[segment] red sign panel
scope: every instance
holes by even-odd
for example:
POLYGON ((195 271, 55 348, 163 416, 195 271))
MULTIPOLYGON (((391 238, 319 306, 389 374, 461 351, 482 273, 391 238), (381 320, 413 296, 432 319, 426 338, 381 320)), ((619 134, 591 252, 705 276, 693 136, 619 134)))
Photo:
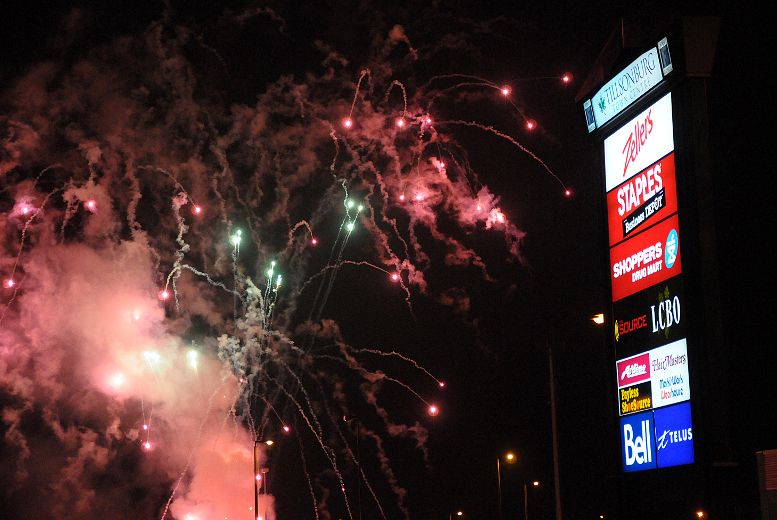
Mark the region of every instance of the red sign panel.
POLYGON ((612 301, 614 302, 672 277, 682 272, 681 265, 679 229, 677 213, 662 222, 634 236, 610 249, 610 273, 612 285, 612 301))
POLYGON ((651 380, 650 367, 650 358, 649 351, 645 353, 622 360, 617 362, 618 387, 620 388, 651 380))
POLYGON ((638 233, 656 222, 677 211, 677 197, 674 152, 668 155, 609 192, 607 196, 609 239, 610 246, 638 233))

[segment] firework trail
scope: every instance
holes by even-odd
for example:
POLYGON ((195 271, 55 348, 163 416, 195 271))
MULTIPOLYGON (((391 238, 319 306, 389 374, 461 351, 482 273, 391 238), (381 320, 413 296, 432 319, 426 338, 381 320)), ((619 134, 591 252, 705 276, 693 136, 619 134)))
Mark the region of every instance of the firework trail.
MULTIPOLYGON (((346 276, 399 287, 408 315, 413 313, 413 298, 428 298, 466 312, 466 294, 428 275, 431 269, 476 270, 485 282, 492 279, 471 234, 500 235, 507 257, 519 259, 523 233, 501 210, 498 197, 481 183, 451 129, 463 125, 508 142, 535 161, 537 170, 563 183, 547 164, 520 142, 520 127, 501 129, 434 108, 447 99, 501 102, 506 93, 495 83, 472 75, 446 74, 412 88, 413 66, 438 52, 435 42, 416 45, 403 26, 393 24, 373 40, 360 70, 319 40, 320 63, 316 73, 279 75, 255 93, 255 102, 228 102, 210 77, 209 58, 231 78, 228 61, 195 22, 183 23, 169 10, 142 30, 87 49, 75 59, 34 63, 2 93, 0 119, 0 274, 3 280, 0 320, 0 392, 5 452, 10 454, 0 473, 9 510, 20 517, 43 512, 54 518, 247 518, 275 519, 274 497, 266 492, 272 472, 270 440, 296 446, 307 484, 309 518, 356 517, 354 482, 364 487, 365 507, 381 518, 410 517, 405 490, 383 443, 386 437, 407 438, 427 461, 425 416, 406 423, 393 419, 392 402, 380 398, 384 386, 392 386, 436 415, 435 394, 446 384, 408 354, 390 345, 353 347, 330 315, 337 284, 346 276), (376 480, 354 448, 353 434, 375 455, 376 480), (366 413, 354 433, 342 421, 354 406, 366 413), (391 369, 366 367, 382 360, 397 362, 391 369), (253 466, 271 469, 251 478, 253 466)), ((280 12, 253 8, 240 12, 224 11, 218 21, 222 30, 246 31, 260 18, 284 34, 289 29, 280 12)))

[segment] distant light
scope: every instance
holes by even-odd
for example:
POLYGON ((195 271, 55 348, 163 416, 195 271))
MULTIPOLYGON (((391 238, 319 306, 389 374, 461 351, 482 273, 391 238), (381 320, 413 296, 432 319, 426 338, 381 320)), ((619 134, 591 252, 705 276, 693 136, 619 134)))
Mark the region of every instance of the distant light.
POLYGON ((482 206, 478 204, 476 208, 478 212, 479 211, 482 211, 482 206))
POLYGON ((530 131, 534 130, 535 129, 537 125, 536 121, 532 120, 533 119, 528 119, 526 122, 526 128, 530 131))
POLYGON ((351 118, 345 118, 342 122, 343 126, 348 129, 349 129, 353 126, 353 122, 351 118))
POLYGON ((561 81, 566 84, 568 84, 572 82, 573 77, 571 73, 566 73, 561 77, 561 81))
POLYGON ((125 383, 125 377, 122 373, 118 373, 114 375, 110 378, 110 383, 113 387, 117 388, 121 386, 125 383))
POLYGON ((284 425, 282 428, 283 432, 287 434, 291 432, 291 428, 287 425, 284 425))
POLYGON ((538 487, 539 485, 539 481, 536 481, 536 480, 532 482, 532 484, 534 487, 538 487))
POLYGON ((595 315, 591 318, 591 319, 594 323, 598 325, 602 325, 604 322, 604 315, 603 313, 599 313, 595 315))
POLYGON ((262 475, 260 474, 256 474, 255 476, 255 480, 260 481, 262 480, 262 475))
POLYGON ((505 456, 506 461, 511 463, 515 461, 516 459, 516 457, 514 453, 512 452, 508 452, 505 456))
POLYGON ((144 449, 148 451, 149 450, 151 450, 152 446, 152 444, 148 441, 146 441, 143 445, 144 449))
POLYGON ((202 212, 203 211, 201 206, 199 205, 194 205, 192 208, 192 213, 195 215, 200 215, 202 212))
POLYGON ((509 86, 505 85, 503 86, 502 86, 500 90, 503 96, 507 96, 510 95, 511 91, 511 89, 509 86))
POLYGON ((461 511, 457 511, 456 515, 459 516, 463 516, 463 512, 461 511))
POLYGON ((143 356, 147 363, 151 365, 157 365, 161 360, 161 355, 154 351, 147 351, 143 352, 143 356))
POLYGON ((704 518, 705 516, 705 515, 704 511, 700 510, 696 512, 696 516, 699 518, 704 518))
POLYGON ((400 201, 404 201, 405 200, 405 196, 404 194, 400 194, 399 199, 400 201))
POLYGON ((170 296, 170 292, 166 289, 162 289, 158 294, 158 298, 163 301, 167 300, 170 296))
POLYGON ((265 444, 268 446, 272 446, 274 443, 274 441, 269 439, 265 441, 265 444))
POLYGON ((404 127, 405 123, 405 120, 402 118, 398 118, 395 123, 397 127, 401 128, 404 127))
POLYGON ((429 415, 433 417, 438 415, 439 413, 439 408, 435 405, 433 404, 428 407, 428 412, 427 410, 428 415, 429 415))
POLYGON ((346 227, 349 232, 353 230, 355 226, 354 222, 348 222, 346 226, 346 227))
POLYGON ((15 286, 15 282, 13 278, 6 278, 3 283, 3 286, 6 288, 12 288, 15 286))
POLYGON ((198 351, 192 349, 187 352, 187 359, 190 366, 192 368, 196 370, 198 367, 198 355, 199 355, 198 351))
POLYGON ((90 199, 85 202, 85 206, 88 211, 93 212, 97 209, 97 204, 95 200, 94 199, 90 199))
POLYGON ((431 125, 432 124, 432 120, 431 117, 427 116, 425 120, 425 122, 427 125, 431 125))
POLYGON ((564 194, 567 198, 571 197, 571 190, 567 188, 567 190, 566 188, 564 194))
POLYGON ((315 246, 319 243, 318 242, 317 238, 313 237, 311 240, 311 245, 315 246))
POLYGON ((349 208, 349 209, 354 207, 355 203, 353 200, 349 199, 347 199, 345 203, 346 207, 349 208))
POLYGON ((418 201, 423 201, 424 197, 423 194, 419 193, 417 195, 416 193, 415 200, 418 201))
POLYGON ((399 274, 395 273, 394 272, 391 276, 391 280, 394 282, 396 282, 400 280, 400 278, 399 274))
POLYGON ((234 234, 230 237, 230 241, 235 247, 239 246, 242 236, 242 230, 238 229, 236 229, 234 234))
POLYGON ((440 388, 445 388, 446 384, 444 381, 439 381, 439 383, 438 384, 440 388))
POLYGON ((29 214, 32 210, 32 208, 26 204, 25 204, 21 206, 20 212, 24 215, 25 215, 29 214))
POLYGON ((143 430, 148 430, 148 424, 143 424, 143 430))

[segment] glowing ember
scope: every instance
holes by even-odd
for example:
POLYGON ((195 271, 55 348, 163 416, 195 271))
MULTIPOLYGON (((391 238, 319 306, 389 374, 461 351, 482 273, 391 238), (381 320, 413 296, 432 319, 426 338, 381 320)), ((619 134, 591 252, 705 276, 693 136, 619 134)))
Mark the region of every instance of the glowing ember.
POLYGON ((444 381, 441 381, 438 383, 440 388, 445 388, 446 384, 444 381))
POLYGON ((570 73, 566 73, 561 77, 561 81, 566 84, 570 83, 572 80, 572 76, 570 73))
POLYGON ((201 206, 199 205, 194 205, 192 208, 192 212, 193 214, 198 216, 202 214, 203 210, 201 206))
POLYGON ((311 240, 311 245, 315 246, 319 243, 318 242, 317 238, 313 237, 311 240))
POLYGON ((399 274, 395 273, 394 272, 391 276, 391 280, 394 282, 396 282, 400 280, 400 278, 399 274))
POLYGON ((283 432, 287 434, 291 432, 291 428, 287 425, 284 425, 282 428, 283 432))
POLYGON ((345 128, 349 129, 352 127, 353 123, 352 119, 350 118, 345 118, 342 123, 345 128))
POLYGON ((505 85, 506 86, 501 87, 501 89, 500 90, 503 96, 509 96, 511 92, 511 88, 510 87, 505 85))
POLYGON ((163 301, 168 300, 170 296, 170 292, 166 289, 162 289, 158 294, 158 298, 163 301))
POLYGON ((570 197, 571 195, 571 191, 570 189, 566 189, 564 193, 566 197, 570 197))
POLYGON ((8 278, 4 280, 3 285, 6 288, 12 288, 15 286, 15 282, 12 278, 8 278))
POLYGON ((530 119, 526 121, 526 128, 531 131, 532 129, 533 131, 536 127, 536 121, 530 119))
POLYGON ((85 202, 85 206, 88 211, 93 212, 97 209, 97 204, 95 200, 94 199, 90 199, 85 202))
POLYGON ((396 120, 396 126, 400 128, 404 127, 405 123, 404 119, 402 118, 400 118, 396 120))
POLYGON ((438 415, 439 413, 439 408, 435 405, 433 404, 429 406, 427 411, 428 415, 432 416, 433 417, 438 415))

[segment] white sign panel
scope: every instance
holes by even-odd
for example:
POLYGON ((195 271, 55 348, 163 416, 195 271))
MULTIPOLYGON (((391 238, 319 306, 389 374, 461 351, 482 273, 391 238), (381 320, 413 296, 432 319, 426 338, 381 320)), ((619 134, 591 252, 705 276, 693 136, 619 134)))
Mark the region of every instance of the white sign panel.
POLYGON ((689 371, 688 366, 687 344, 685 338, 650 351, 650 372, 653 402, 653 409, 689 400, 690 396, 689 371))
POLYGON ((593 96, 594 114, 597 127, 600 127, 634 102, 656 85, 662 81, 663 77, 657 49, 654 47, 643 54, 606 84, 593 96))
POLYGON ((605 187, 608 192, 643 170, 656 162, 674 149, 671 93, 669 93, 616 131, 604 141, 605 171, 605 187))

